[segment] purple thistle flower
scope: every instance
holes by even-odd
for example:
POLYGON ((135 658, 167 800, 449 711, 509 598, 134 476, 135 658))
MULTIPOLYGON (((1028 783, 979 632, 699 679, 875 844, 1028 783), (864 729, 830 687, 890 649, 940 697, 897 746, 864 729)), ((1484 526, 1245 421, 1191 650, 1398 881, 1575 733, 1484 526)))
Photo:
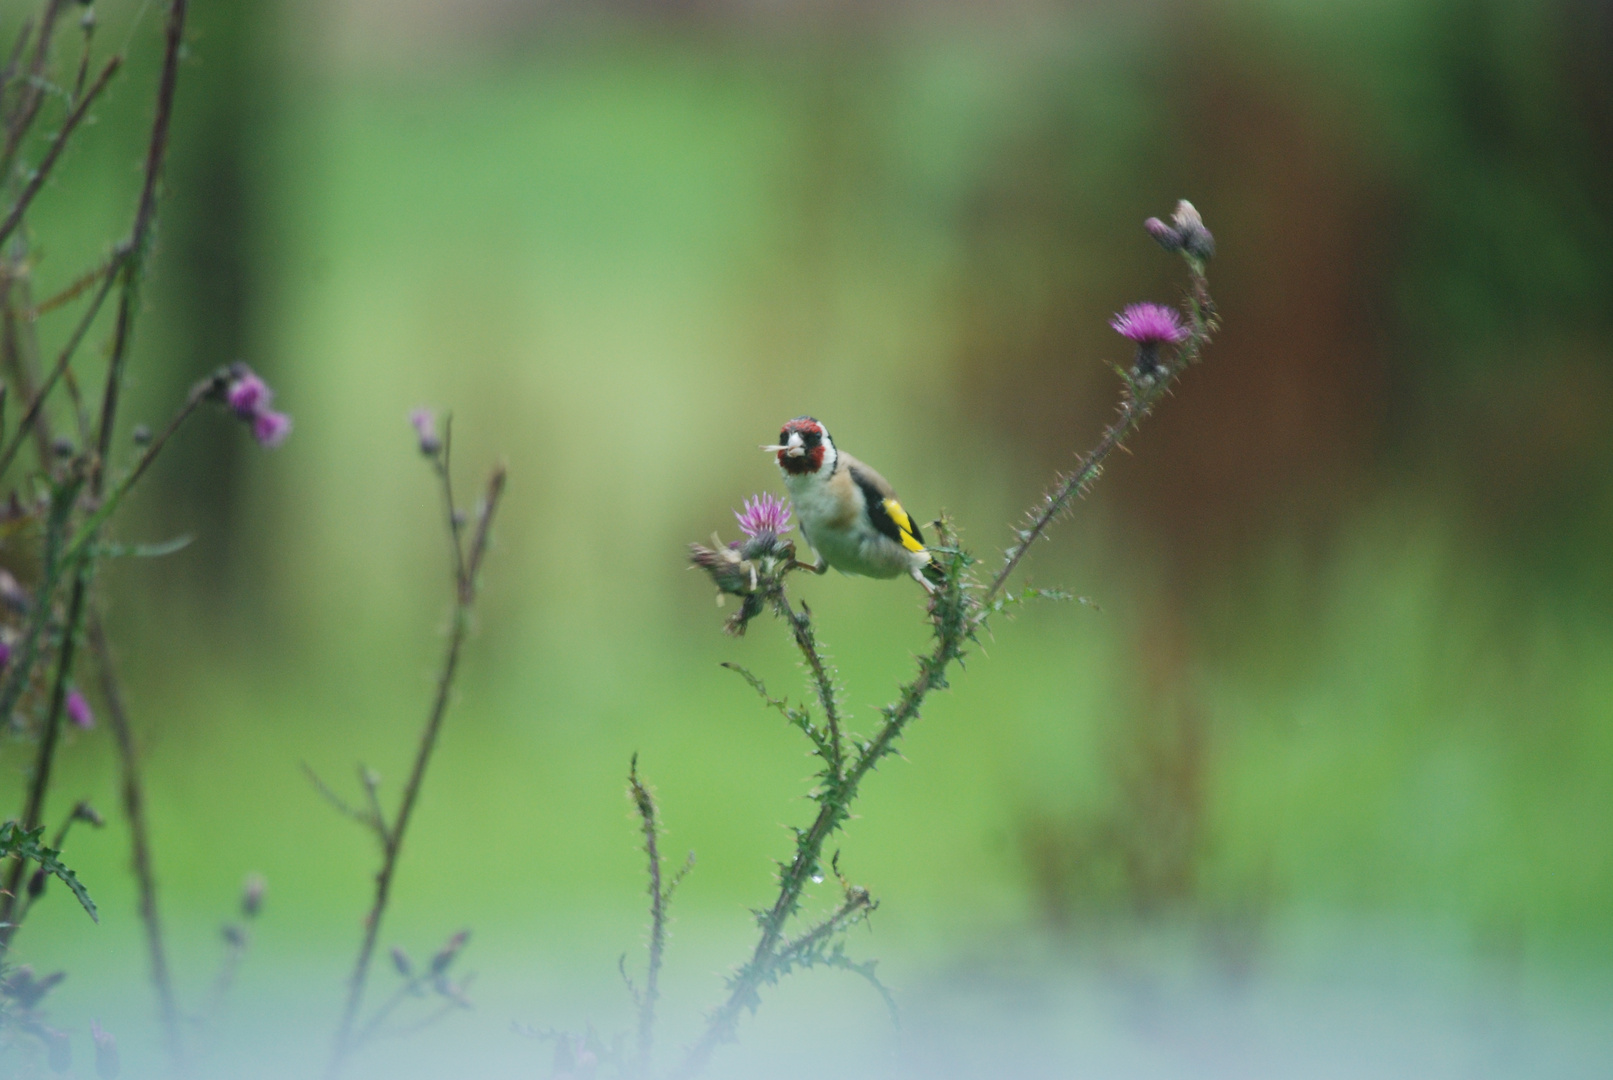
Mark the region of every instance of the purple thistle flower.
POLYGON ((1189 330, 1182 324, 1178 312, 1172 307, 1155 303, 1140 303, 1127 306, 1125 310, 1112 318, 1110 325, 1118 333, 1141 346, 1156 346, 1161 343, 1177 344, 1189 337, 1189 330))
POLYGON ((289 434, 292 424, 291 418, 287 414, 266 410, 257 413, 251 418, 254 438, 264 447, 271 448, 279 446, 289 434))
POLYGON ((240 374, 226 389, 226 401, 230 408, 242 419, 253 419, 269 405, 273 397, 273 393, 261 378, 243 365, 240 374))
POLYGON ((782 534, 791 528, 791 509, 787 501, 777 499, 766 492, 746 501, 743 510, 734 512, 741 530, 748 536, 753 538, 762 533, 782 534))
POLYGON ((3 668, 9 664, 12 656, 12 648, 10 644, 0 640, 0 668, 3 668))
POLYGON ((410 412, 409 421, 416 431, 421 452, 428 457, 433 457, 440 451, 442 444, 437 432, 435 416, 431 409, 420 408, 410 412))
POLYGON ((91 730, 94 726, 94 715, 88 702, 80 690, 74 689, 68 693, 65 704, 65 711, 69 719, 78 727, 83 730, 91 730))

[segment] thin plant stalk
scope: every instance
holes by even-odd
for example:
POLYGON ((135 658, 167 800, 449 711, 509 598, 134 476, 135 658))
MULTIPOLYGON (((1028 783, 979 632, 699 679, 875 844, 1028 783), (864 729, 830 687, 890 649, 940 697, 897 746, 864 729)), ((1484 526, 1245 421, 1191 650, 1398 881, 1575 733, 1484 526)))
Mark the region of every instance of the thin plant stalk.
POLYGON ((90 107, 122 63, 121 56, 113 56, 103 68, 96 80, 63 122, 42 160, 32 171, 28 182, 4 220, 0 222, 0 243, 4 242, 18 226, 31 203, 48 178, 68 140, 87 114, 90 107))
POLYGON ((431 708, 391 827, 377 822, 382 846, 382 866, 376 877, 375 895, 365 922, 365 931, 348 986, 348 993, 333 1043, 326 1076, 338 1075, 355 1045, 354 1026, 360 1011, 380 927, 390 898, 391 887, 408 826, 446 713, 476 597, 476 574, 490 537, 490 528, 504 489, 506 476, 502 466, 494 470, 487 487, 469 552, 464 549, 460 519, 452 501, 447 447, 434 459, 444 491, 455 572, 455 598, 448 641, 431 708))
POLYGON ((165 1042, 171 1058, 178 1064, 183 1057, 180 1017, 165 949, 157 896, 138 750, 103 624, 97 612, 92 610, 87 621, 87 641, 97 663, 101 690, 119 756, 122 805, 130 828, 131 862, 139 893, 139 911, 147 946, 151 982, 156 993, 165 1042))
POLYGON ((656 806, 652 795, 637 773, 637 754, 629 768, 629 792, 639 817, 647 860, 648 891, 650 896, 650 938, 644 991, 636 994, 638 1007, 637 1044, 637 1074, 641 1077, 649 1077, 653 1044, 656 1006, 660 996, 659 977, 664 958, 668 902, 671 888, 663 888, 662 863, 658 845, 660 830, 656 806))
POLYGON ((982 615, 1000 595, 1011 575, 1035 541, 1044 535, 1054 521, 1069 510, 1077 496, 1084 494, 1099 477, 1109 456, 1123 445, 1169 390, 1176 376, 1197 360, 1215 327, 1214 305, 1209 295, 1203 261, 1187 257, 1192 282, 1189 297, 1189 337, 1175 356, 1174 363, 1159 376, 1144 383, 1125 375, 1127 392, 1120 405, 1120 415, 1105 431, 1099 442, 1081 458, 1076 469, 1057 483, 1027 516, 1026 524, 1017 531, 1016 542, 1006 550, 1002 564, 982 595, 982 615))

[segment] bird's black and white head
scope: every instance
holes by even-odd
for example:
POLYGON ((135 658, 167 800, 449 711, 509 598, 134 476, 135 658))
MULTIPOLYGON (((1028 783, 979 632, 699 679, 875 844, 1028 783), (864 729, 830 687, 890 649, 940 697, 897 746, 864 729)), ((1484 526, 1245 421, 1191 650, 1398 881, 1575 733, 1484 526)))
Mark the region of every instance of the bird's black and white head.
POLYGON ((828 476, 834 472, 838 455, 827 429, 813 417, 803 416, 790 420, 783 425, 778 444, 763 446, 764 451, 775 453, 779 466, 787 478, 814 476, 828 476))

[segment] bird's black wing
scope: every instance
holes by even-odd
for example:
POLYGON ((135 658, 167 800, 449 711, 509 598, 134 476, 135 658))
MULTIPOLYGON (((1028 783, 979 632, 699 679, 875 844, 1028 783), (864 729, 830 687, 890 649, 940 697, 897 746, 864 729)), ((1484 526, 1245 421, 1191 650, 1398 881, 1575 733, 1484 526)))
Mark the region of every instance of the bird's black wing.
POLYGON ((910 551, 921 552, 925 550, 924 540, 918 526, 913 522, 895 497, 884 492, 860 469, 854 465, 849 469, 851 478, 863 495, 870 521, 879 532, 910 551))

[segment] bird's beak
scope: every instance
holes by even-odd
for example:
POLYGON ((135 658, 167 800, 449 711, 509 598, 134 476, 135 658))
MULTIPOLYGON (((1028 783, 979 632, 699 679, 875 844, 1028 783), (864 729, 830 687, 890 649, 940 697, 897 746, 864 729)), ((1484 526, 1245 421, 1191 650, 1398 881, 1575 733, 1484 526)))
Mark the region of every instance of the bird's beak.
POLYGON ((789 457, 800 457, 805 455, 805 449, 803 446, 796 444, 790 445, 764 445, 760 447, 763 452, 776 453, 782 452, 789 457))

